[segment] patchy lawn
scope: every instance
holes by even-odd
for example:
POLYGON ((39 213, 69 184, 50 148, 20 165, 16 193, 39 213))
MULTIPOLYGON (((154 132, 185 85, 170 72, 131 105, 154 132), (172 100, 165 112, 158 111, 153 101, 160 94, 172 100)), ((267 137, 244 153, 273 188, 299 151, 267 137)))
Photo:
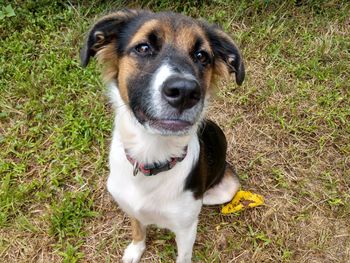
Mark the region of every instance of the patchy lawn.
MULTIPOLYGON (((248 77, 241 88, 229 83, 221 83, 208 114, 224 128, 229 144, 229 161, 236 166, 243 188, 263 195, 266 200, 265 206, 227 216, 220 215, 220 206, 204 208, 201 214, 193 261, 200 262, 350 262, 350 4, 346 1, 277 1, 249 0, 182 1, 173 3, 169 0, 138 1, 127 5, 131 7, 144 6, 156 11, 168 9, 220 23, 234 38, 243 51, 248 77)), ((119 262, 130 235, 129 220, 115 205, 106 191, 105 182, 108 174, 107 159, 113 115, 95 63, 85 69, 80 68, 78 55, 86 31, 95 19, 109 10, 125 6, 123 1, 36 1, 0 1, 0 10, 10 3, 16 16, 5 16, 0 21, 0 254, 1 262, 119 262)), ((173 262, 176 251, 173 233, 150 227, 147 242, 149 246, 143 258, 143 262, 173 262)))

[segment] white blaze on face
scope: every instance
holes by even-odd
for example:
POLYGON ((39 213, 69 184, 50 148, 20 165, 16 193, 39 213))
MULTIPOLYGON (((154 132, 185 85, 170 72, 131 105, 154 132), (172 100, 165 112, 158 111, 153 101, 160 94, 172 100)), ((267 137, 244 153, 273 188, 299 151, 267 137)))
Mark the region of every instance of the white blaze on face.
POLYGON ((174 75, 176 74, 173 70, 170 65, 166 64, 164 64, 158 68, 153 77, 151 91, 152 89, 152 97, 154 104, 155 109, 157 112, 161 112, 162 108, 162 104, 164 103, 162 100, 162 95, 161 95, 164 82, 169 78, 174 75))

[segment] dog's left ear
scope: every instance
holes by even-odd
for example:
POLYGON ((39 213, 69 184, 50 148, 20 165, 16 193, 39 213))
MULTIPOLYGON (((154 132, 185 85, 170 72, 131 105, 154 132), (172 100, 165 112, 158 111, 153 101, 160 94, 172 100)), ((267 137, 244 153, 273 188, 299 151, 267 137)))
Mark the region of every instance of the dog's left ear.
POLYGON ((242 56, 238 48, 234 42, 229 35, 224 32, 223 30, 216 26, 212 26, 206 25, 206 31, 208 35, 214 55, 214 67, 216 75, 225 76, 233 73, 235 74, 236 82, 239 86, 243 83, 245 76, 245 69, 242 56))

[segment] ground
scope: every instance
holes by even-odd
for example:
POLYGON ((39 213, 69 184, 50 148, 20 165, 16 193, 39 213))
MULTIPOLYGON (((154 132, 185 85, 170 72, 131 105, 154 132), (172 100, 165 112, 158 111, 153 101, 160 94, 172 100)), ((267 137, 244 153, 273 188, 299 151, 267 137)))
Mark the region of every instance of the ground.
MULTIPOLYGON (((202 262, 350 262, 350 62, 350 4, 346 1, 273 1, 253 0, 177 1, 161 0, 113 1, 1 1, 0 10, 10 4, 16 16, 0 16, 0 254, 0 262, 119 262, 130 235, 129 220, 113 202, 106 190, 105 184, 108 173, 107 159, 113 114, 95 62, 85 69, 79 66, 79 50, 89 26, 102 14, 122 6, 151 8, 156 11, 169 9, 220 24, 236 41, 244 56, 247 78, 242 87, 235 86, 234 81, 220 81, 208 115, 222 126, 229 142, 228 161, 236 167, 243 188, 265 196, 265 206, 230 215, 220 215, 220 206, 203 207, 192 261, 202 262)), ((151 227, 147 240, 148 248, 141 262, 173 262, 176 253, 174 235, 170 232, 151 227)))

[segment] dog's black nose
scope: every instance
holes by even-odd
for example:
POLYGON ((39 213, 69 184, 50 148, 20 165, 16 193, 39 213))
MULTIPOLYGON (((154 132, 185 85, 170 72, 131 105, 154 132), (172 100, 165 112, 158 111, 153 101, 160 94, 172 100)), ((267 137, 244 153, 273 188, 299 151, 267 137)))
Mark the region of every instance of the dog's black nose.
POLYGON ((169 104, 175 108, 179 109, 180 112, 184 110, 192 107, 199 102, 201 96, 201 92, 200 87, 197 81, 181 78, 173 78, 166 80, 163 86, 162 93, 163 97, 169 104))

